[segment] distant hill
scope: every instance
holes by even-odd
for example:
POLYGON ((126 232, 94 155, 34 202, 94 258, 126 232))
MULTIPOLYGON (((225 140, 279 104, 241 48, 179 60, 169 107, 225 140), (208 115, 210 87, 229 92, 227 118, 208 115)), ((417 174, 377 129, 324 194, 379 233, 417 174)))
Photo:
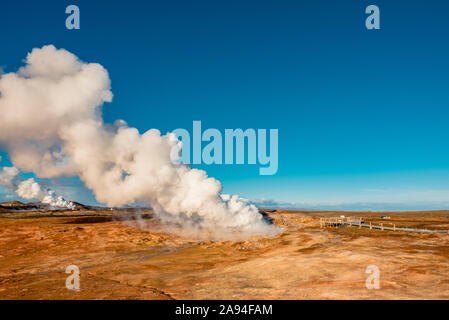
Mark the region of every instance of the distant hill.
POLYGON ((69 201, 75 205, 74 210, 62 207, 55 207, 45 203, 37 202, 27 203, 23 203, 19 201, 9 201, 7 202, 0 203, 0 213, 12 212, 25 211, 95 211, 114 210, 131 211, 145 209, 149 209, 149 207, 126 206, 110 208, 111 207, 95 206, 86 205, 73 201, 69 201))
MULTIPOLYGON (((26 203, 26 204, 19 201, 9 201, 7 202, 0 203, 0 212, 17 211, 56 211, 60 210, 63 211, 68 210, 65 208, 55 208, 48 205, 40 202, 26 203)), ((87 206, 77 202, 71 201, 75 206, 75 211, 82 210, 92 210, 91 206, 87 206)))
POLYGON ((0 202, 0 206, 9 207, 22 206, 26 205, 24 203, 17 201, 10 201, 1 203, 0 202))
POLYGON ((92 208, 91 206, 87 206, 77 202, 73 201, 71 201, 75 206, 75 210, 91 210, 92 208))
POLYGON ((6 202, 0 203, 0 208, 8 210, 36 210, 39 208, 37 204, 35 203, 30 203, 26 204, 18 201, 8 201, 10 202, 6 202))

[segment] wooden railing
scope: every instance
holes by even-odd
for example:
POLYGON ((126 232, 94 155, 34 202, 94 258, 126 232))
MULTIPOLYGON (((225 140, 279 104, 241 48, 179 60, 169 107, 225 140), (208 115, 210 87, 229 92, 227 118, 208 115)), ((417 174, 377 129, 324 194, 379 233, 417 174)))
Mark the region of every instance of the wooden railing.
POLYGON ((340 227, 345 226, 363 228, 375 229, 385 231, 417 232, 442 233, 449 234, 449 230, 441 230, 419 229, 408 228, 402 227, 398 227, 393 223, 385 223, 375 224, 371 222, 367 222, 364 218, 356 217, 332 217, 326 218, 322 217, 320 220, 320 228, 335 227, 340 227))

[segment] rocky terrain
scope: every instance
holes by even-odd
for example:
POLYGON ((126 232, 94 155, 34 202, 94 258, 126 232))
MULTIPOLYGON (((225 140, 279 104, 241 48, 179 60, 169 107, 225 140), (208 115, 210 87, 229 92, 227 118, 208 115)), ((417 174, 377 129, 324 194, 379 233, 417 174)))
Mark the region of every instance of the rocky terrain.
POLYGON ((23 210, 21 203, 14 203, 10 206, 3 204, 0 208, 0 299, 449 299, 449 235, 394 232, 353 228, 320 228, 319 218, 344 215, 360 216, 367 220, 382 221, 381 216, 388 216, 390 221, 402 226, 449 229, 449 211, 390 213, 364 213, 272 211, 264 213, 273 223, 283 228, 282 232, 272 237, 260 237, 230 241, 205 240, 173 233, 156 219, 148 209, 93 210, 87 207, 73 211, 57 211, 23 210), (65 285, 67 275, 65 271, 68 265, 77 265, 81 271, 79 291, 68 290, 65 285), (380 289, 370 289, 365 286, 367 276, 366 267, 376 265, 380 271, 380 289))

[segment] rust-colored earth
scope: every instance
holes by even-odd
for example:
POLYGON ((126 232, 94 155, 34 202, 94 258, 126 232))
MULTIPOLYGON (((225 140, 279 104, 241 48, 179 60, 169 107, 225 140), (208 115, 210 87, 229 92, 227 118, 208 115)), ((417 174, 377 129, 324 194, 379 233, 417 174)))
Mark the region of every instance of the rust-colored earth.
POLYGON ((275 224, 284 228, 283 232, 271 238, 255 238, 242 241, 201 241, 166 233, 156 219, 151 218, 151 212, 143 212, 143 221, 132 220, 135 214, 124 211, 93 211, 84 210, 71 212, 0 212, 0 299, 449 299, 449 234, 410 233, 351 228, 320 229, 320 217, 341 215, 363 217, 368 221, 379 222, 382 215, 391 216, 387 223, 394 223, 399 227, 425 228, 445 230, 449 229, 449 211, 389 213, 294 212, 278 211, 267 213, 275 224), (68 290, 65 285, 68 275, 65 271, 68 265, 77 265, 81 271, 79 291, 68 290), (380 289, 367 289, 365 283, 368 275, 365 271, 372 264, 380 269, 380 289))

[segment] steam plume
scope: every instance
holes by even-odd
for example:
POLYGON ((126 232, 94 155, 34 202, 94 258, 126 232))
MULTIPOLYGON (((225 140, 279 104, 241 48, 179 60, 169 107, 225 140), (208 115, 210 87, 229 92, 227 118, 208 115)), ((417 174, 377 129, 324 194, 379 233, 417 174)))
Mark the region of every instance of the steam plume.
POLYGON ((15 192, 21 197, 28 200, 33 199, 41 199, 45 196, 44 195, 40 186, 33 178, 30 178, 29 180, 23 181, 19 184, 17 189, 15 192))
MULTIPOLYGON (((0 167, 0 186, 5 186, 8 188, 12 189, 13 187, 13 182, 18 175, 19 174, 19 170, 17 168, 13 167, 0 167)), ((1 156, 0 159, 1 161, 1 156)))
MULTIPOLYGON (((2 75, 0 79, 0 143, 5 146, 14 165, 24 171, 31 172, 42 178, 52 178, 63 175, 80 177, 87 187, 93 190, 98 201, 114 206, 138 202, 144 202, 151 205, 161 218, 199 229, 216 232, 228 232, 235 231, 253 233, 275 232, 275 228, 265 223, 255 206, 247 204, 236 196, 222 198, 220 194, 222 189, 221 184, 201 170, 191 169, 182 165, 174 165, 170 159, 171 149, 180 142, 171 134, 162 135, 156 128, 140 134, 136 128, 129 127, 124 120, 118 120, 112 125, 104 125, 100 108, 104 102, 111 102, 113 97, 108 73, 100 64, 83 62, 70 52, 49 45, 35 49, 25 58, 26 65, 16 72, 2 75)), ((34 182, 30 181, 26 186, 32 188, 34 182)))
POLYGON ((69 209, 74 210, 75 206, 72 202, 64 200, 62 196, 58 196, 54 190, 48 189, 44 192, 39 183, 32 178, 22 181, 19 177, 20 170, 14 167, 0 167, 0 186, 3 186, 13 191, 22 198, 28 200, 38 200, 54 209, 69 209))

